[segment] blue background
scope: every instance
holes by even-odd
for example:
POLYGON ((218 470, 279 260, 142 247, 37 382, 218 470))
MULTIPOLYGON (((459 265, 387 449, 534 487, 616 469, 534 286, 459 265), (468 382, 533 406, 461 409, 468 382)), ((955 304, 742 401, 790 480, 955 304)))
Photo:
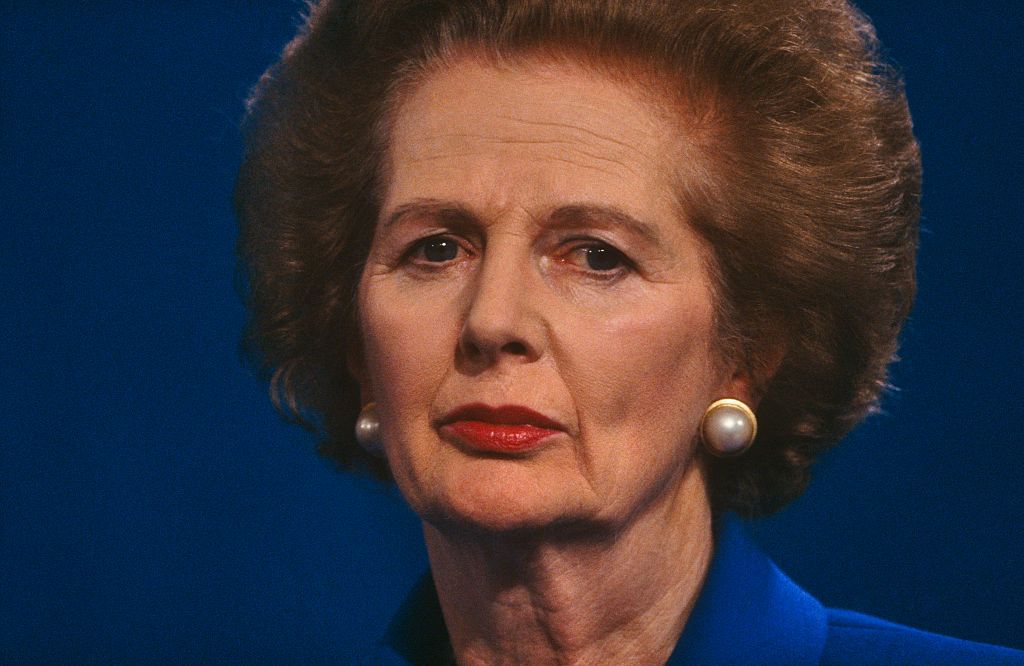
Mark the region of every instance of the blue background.
MULTIPOLYGON (((2 445, 0 449, 0 661, 292 661, 342 658, 377 633, 395 604, 426 564, 416 522, 395 491, 334 471, 313 453, 309 435, 278 422, 261 385, 244 370, 236 350, 243 314, 232 287, 234 223, 228 200, 240 152, 239 123, 247 90, 295 30, 300 3, 1 3, 0 8, 0 229, 2 445)), ((926 167, 919 301, 910 321, 886 414, 869 421, 821 463, 809 493, 779 516, 752 525, 756 537, 791 576, 826 602, 961 637, 1024 647, 1024 471, 1021 464, 1024 234, 1021 230, 1022 9, 1018 3, 863 2, 905 76, 926 167)))

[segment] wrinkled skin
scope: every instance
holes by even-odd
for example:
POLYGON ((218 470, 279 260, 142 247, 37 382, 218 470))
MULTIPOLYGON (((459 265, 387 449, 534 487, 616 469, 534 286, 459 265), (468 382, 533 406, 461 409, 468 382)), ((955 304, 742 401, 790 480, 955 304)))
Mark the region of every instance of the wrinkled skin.
POLYGON ((400 489, 425 523, 428 547, 456 648, 464 658, 488 659, 487 639, 513 635, 520 658, 542 656, 529 648, 541 644, 565 654, 599 643, 590 635, 644 620, 649 652, 622 652, 643 661, 674 643, 702 578, 712 544, 704 472, 694 451, 699 420, 710 401, 725 396, 749 399, 745 378, 716 357, 713 296, 706 264, 707 249, 686 223, 672 192, 691 147, 685 128, 628 85, 577 66, 540 62, 497 68, 467 57, 427 77, 399 106, 390 143, 390 170, 380 219, 357 297, 365 351, 358 368, 365 400, 377 401, 386 455, 400 489), (486 455, 461 446, 438 431, 439 420, 465 403, 527 406, 561 425, 560 433, 521 455, 486 455), (491 624, 448 615, 452 606, 494 611, 491 624), (458 571, 472 572, 481 591, 468 599, 458 571), (599 598, 602 593, 617 595, 620 618, 599 598), (579 570, 584 563, 601 577, 598 586, 579 570), (538 644, 525 638, 542 624, 538 644))

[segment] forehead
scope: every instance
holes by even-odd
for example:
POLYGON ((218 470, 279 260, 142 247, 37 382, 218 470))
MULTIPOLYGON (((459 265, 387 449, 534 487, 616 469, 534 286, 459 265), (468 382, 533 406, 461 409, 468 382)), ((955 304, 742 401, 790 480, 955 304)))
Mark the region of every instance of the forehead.
POLYGON ((681 168, 685 169, 688 139, 670 105, 658 105, 638 86, 587 67, 571 63, 535 60, 498 66, 472 58, 463 58, 430 72, 401 101, 393 119, 389 145, 389 171, 385 208, 409 197, 458 198, 489 207, 534 204, 562 204, 575 201, 608 203, 627 208, 637 204, 665 206, 674 205, 673 186, 681 168))

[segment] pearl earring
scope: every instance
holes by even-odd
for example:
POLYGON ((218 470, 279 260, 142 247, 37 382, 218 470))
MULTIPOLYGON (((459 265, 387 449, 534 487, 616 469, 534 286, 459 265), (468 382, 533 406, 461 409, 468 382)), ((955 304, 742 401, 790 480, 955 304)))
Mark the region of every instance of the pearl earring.
POLYGON ((362 448, 372 455, 379 456, 384 452, 380 439, 380 421, 376 409, 376 403, 370 402, 363 407, 355 423, 355 438, 362 448))
POLYGON ((705 448, 712 454, 719 457, 733 457, 743 454, 753 443, 757 433, 757 420, 753 411, 742 401, 730 398, 715 400, 707 409, 701 421, 700 432, 705 448))

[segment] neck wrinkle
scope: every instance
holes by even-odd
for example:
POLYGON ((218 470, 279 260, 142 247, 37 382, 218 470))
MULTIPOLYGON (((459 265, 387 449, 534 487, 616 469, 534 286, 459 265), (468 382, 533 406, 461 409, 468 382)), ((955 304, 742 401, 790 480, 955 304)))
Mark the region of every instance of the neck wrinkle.
POLYGON ((618 526, 597 528, 591 533, 568 534, 554 526, 554 535, 495 535, 424 524, 424 532, 438 594, 455 653, 460 664, 541 663, 575 664, 612 662, 662 664, 668 659, 697 599, 711 560, 713 544, 712 519, 702 464, 691 464, 674 490, 618 526))

